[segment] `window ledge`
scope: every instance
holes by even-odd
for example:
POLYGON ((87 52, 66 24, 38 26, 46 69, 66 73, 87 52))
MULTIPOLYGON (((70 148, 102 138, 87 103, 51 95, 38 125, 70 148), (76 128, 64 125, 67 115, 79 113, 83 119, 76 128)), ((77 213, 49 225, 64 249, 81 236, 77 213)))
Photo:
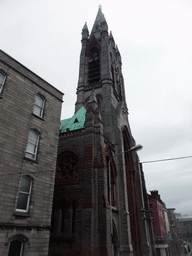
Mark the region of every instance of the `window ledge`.
POLYGON ((45 121, 44 118, 37 115, 33 113, 32 114, 33 116, 43 121, 45 121))
POLYGON ((34 163, 38 163, 38 161, 27 157, 25 155, 24 158, 26 161, 29 161, 34 163))
POLYGON ((114 212, 118 213, 119 211, 116 207, 112 206, 112 212, 114 212))
POLYGON ((15 211, 13 215, 16 216, 27 217, 31 217, 31 214, 27 212, 22 212, 18 210, 16 211, 15 211))

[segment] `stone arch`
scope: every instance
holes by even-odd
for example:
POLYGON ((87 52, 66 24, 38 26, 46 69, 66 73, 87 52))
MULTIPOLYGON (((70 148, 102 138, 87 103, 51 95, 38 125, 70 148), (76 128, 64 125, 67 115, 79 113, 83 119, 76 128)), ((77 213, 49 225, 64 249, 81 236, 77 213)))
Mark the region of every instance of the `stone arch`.
POLYGON ((29 239, 25 234, 19 233, 18 234, 12 235, 12 236, 8 238, 7 242, 5 243, 5 247, 6 246, 12 242, 14 240, 18 240, 24 243, 31 244, 29 243, 29 239))

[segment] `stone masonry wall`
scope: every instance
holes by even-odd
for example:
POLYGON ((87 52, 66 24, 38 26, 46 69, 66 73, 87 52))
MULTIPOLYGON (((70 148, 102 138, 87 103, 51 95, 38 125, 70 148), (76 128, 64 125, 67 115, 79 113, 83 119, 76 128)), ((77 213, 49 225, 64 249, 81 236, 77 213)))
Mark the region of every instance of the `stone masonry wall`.
POLYGON ((0 97, 0 122, 1 126, 0 133, 0 225, 0 255, 4 256, 8 254, 10 243, 12 238, 17 235, 25 236, 26 240, 24 243, 24 255, 31 256, 47 256, 48 252, 49 234, 51 218, 52 202, 54 187, 55 171, 60 122, 60 118, 62 98, 62 93, 50 85, 26 68, 6 54, 0 50, 0 70, 6 75, 6 79, 3 91, 0 97), (20 212, 16 209, 19 187, 22 175, 26 175, 30 177, 32 181, 32 188, 28 212, 20 212), (28 140, 29 129, 36 129, 40 134, 37 158, 35 161, 25 158, 25 152, 28 140), (40 93, 45 99, 45 105, 44 114, 42 118, 35 116, 33 112, 36 93, 40 93))

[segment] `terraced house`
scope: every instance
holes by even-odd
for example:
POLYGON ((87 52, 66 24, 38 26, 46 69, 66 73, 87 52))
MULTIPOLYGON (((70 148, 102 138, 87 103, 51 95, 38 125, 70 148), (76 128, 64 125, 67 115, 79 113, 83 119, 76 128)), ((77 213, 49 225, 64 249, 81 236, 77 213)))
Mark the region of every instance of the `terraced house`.
POLYGON ((40 255, 48 255, 49 239, 51 220, 52 202, 54 187, 55 169, 56 163, 62 98, 63 94, 55 88, 11 57, 0 50, 0 155, 0 255, 5 256, 18 256, 25 255, 29 256, 40 255))

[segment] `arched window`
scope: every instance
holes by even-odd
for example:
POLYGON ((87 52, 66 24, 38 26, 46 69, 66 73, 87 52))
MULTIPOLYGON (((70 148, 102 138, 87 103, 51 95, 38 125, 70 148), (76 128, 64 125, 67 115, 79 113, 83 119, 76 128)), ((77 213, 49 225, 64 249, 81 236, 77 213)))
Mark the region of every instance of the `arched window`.
POLYGON ((0 73, 0 94, 1 94, 3 89, 6 77, 1 71, 0 73))
POLYGON ((37 152, 39 141, 39 133, 36 131, 32 129, 29 132, 27 147, 26 151, 25 156, 34 160, 36 160, 37 156, 37 152))
POLYGON ((62 202, 60 206, 61 208, 61 231, 60 229, 61 233, 64 233, 65 227, 65 219, 66 215, 65 217, 66 211, 66 204, 65 200, 62 200, 62 202))
POLYGON ((98 106, 98 107, 100 110, 101 112, 102 104, 102 95, 101 94, 97 94, 96 97, 97 102, 98 106))
POLYGON ((13 242, 12 240, 10 244, 8 256, 22 256, 23 254, 23 242, 19 240, 13 240, 13 242))
POLYGON ((65 197, 61 197, 58 201, 54 200, 52 211, 52 215, 51 226, 52 226, 51 233, 54 234, 60 235, 65 233, 67 228, 66 225, 68 225, 68 210, 67 212, 68 207, 67 200, 66 201, 65 197))
POLYGON ((112 171, 111 176, 111 200, 112 206, 116 207, 116 180, 112 171))
POLYGON ((72 203, 72 233, 76 232, 75 231, 75 227, 76 213, 76 203, 74 200, 72 203))
POLYGON ((31 194, 32 180, 27 176, 22 176, 19 191, 17 202, 16 210, 26 212, 28 212, 30 199, 31 194))
POLYGON ((114 163, 113 161, 110 161, 110 178, 109 175, 109 157, 106 158, 106 159, 108 171, 107 175, 108 183, 108 197, 110 201, 110 195, 111 197, 111 206, 116 207, 117 205, 117 199, 116 182, 116 175, 114 163), (110 187, 109 184, 109 179, 110 181, 110 187), (111 190, 110 188, 111 186, 111 190))
POLYGON ((110 51, 110 62, 112 62, 113 58, 112 57, 112 53, 110 51))
POLYGON ((39 94, 37 94, 35 98, 35 102, 33 112, 34 114, 40 117, 43 117, 45 102, 45 101, 44 97, 39 94))
POLYGON ((90 52, 90 54, 88 66, 88 80, 91 85, 92 83, 100 81, 100 67, 99 50, 95 47, 94 46, 90 52))
POLYGON ((113 66, 111 66, 111 70, 112 80, 112 85, 115 86, 115 84, 114 71, 113 66))

